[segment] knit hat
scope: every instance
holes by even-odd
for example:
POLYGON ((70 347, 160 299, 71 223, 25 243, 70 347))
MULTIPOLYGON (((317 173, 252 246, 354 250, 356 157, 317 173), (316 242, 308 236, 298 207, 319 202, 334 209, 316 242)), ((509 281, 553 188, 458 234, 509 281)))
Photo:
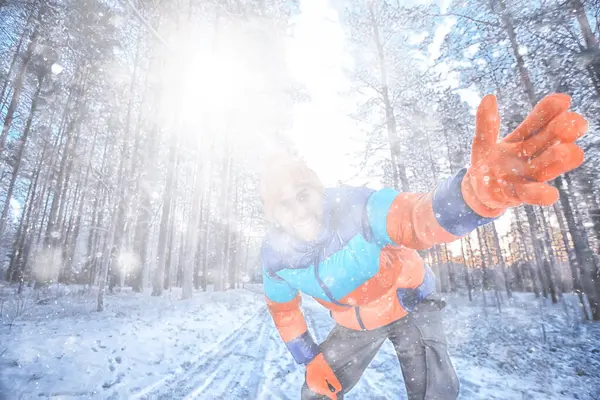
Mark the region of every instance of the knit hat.
POLYGON ((275 222, 274 213, 274 209, 281 197, 283 188, 288 184, 303 185, 311 187, 322 193, 324 190, 323 185, 315 172, 311 169, 301 160, 295 156, 284 154, 280 154, 269 157, 263 166, 260 182, 260 194, 266 219, 271 222, 275 222))

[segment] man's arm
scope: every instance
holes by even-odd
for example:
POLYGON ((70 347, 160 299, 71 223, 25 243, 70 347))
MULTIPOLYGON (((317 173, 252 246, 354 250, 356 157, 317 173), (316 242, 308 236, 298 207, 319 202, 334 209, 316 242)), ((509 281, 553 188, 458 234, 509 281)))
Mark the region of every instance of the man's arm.
POLYGON ((474 212, 462 196, 461 183, 467 169, 463 169, 445 181, 429 193, 402 193, 392 189, 386 188, 373 193, 367 203, 367 216, 375 237, 382 247, 389 244, 396 244, 419 250, 428 248, 441 243, 448 243, 456 240, 477 228, 494 220, 494 218, 486 218, 474 212))
POLYGON ((306 383, 312 391, 330 399, 337 399, 337 393, 342 390, 341 384, 307 329, 307 325, 301 310, 301 298, 299 293, 288 285, 285 281, 279 279, 275 274, 271 274, 263 266, 263 277, 267 306, 280 335, 296 362, 306 366, 306 383))
POLYGON ((490 95, 483 99, 477 111, 476 130, 472 148, 471 166, 448 179, 431 192, 423 194, 401 193, 391 189, 384 189, 372 194, 367 203, 367 217, 375 238, 383 246, 393 243, 415 249, 424 249, 440 243, 451 242, 498 217, 508 208, 523 204, 547 206, 558 200, 558 191, 547 183, 562 174, 578 167, 584 160, 583 150, 574 143, 587 129, 587 123, 581 115, 568 111, 571 97, 561 94, 553 94, 541 100, 523 122, 511 133, 498 142, 500 118, 495 97, 490 95))
POLYGON ((273 276, 263 268, 263 279, 265 295, 268 309, 272 317, 280 336, 286 345, 291 354, 297 363, 305 365, 312 361, 319 352, 319 347, 313 339, 308 330, 301 308, 301 297, 297 290, 293 289, 284 281, 273 276))

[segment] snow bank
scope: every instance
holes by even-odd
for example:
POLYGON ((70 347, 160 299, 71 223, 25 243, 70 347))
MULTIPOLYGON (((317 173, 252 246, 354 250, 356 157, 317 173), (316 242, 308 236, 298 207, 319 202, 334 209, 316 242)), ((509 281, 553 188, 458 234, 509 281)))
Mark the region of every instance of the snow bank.
POLYGON ((463 297, 454 296, 448 299, 449 304, 445 311, 445 320, 451 353, 462 381, 462 394, 464 398, 509 399, 600 399, 600 323, 587 323, 582 320, 577 297, 572 295, 565 295, 562 301, 555 305, 544 299, 536 300, 532 294, 515 293, 513 300, 503 299, 499 311, 494 293, 486 293, 487 308, 483 307, 483 295, 480 291, 472 304, 463 297))
POLYGON ((159 298, 144 294, 124 293, 106 296, 106 312, 96 313, 95 293, 85 296, 72 292, 32 307, 13 321, 12 326, 5 324, 0 327, 0 387, 6 399, 41 398, 110 398, 128 398, 129 393, 141 390, 155 383, 167 374, 195 363, 204 351, 239 326, 260 308, 261 295, 242 290, 225 292, 197 293, 192 300, 181 300, 181 290, 174 290, 159 298))
MULTIPOLYGON (((106 312, 95 312, 95 293, 87 294, 85 288, 52 288, 15 318, 9 318, 6 299, 0 329, 0 387, 5 399, 51 398, 72 399, 297 399, 305 372, 296 365, 282 343, 265 308, 260 285, 249 285, 246 290, 239 289, 222 292, 195 293, 193 299, 181 301, 179 289, 165 293, 161 299, 148 294, 122 293, 106 296, 106 312)), ((531 294, 516 294, 513 300, 503 299, 499 312, 493 294, 487 292, 485 308, 482 293, 478 293, 473 304, 460 295, 449 295, 444 315, 451 355, 461 381, 461 399, 596 399, 600 397, 600 324, 582 322, 575 297, 566 295, 564 301, 556 305, 536 300, 531 294)), ((399 366, 391 343, 386 343, 347 399, 391 399, 406 398, 399 366)), ((319 342, 324 339, 333 325, 326 311, 312 299, 304 298, 304 309, 309 327, 319 342)), ((13 297, 6 288, 0 291, 0 299, 13 297)))

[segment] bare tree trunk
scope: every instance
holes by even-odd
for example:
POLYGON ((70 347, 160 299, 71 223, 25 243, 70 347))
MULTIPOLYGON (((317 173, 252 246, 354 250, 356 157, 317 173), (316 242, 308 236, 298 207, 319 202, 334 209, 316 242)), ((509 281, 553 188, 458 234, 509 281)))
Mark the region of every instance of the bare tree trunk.
POLYGON ((504 26, 505 32, 507 34, 516 62, 519 71, 520 79, 530 104, 535 105, 537 100, 532 82, 528 70, 527 70, 523 56, 519 50, 520 48, 511 16, 507 13, 505 0, 500 0, 498 3, 501 10, 500 16, 504 26))
POLYGON ((550 292, 553 304, 556 304, 558 301, 558 296, 555 281, 555 275, 557 270, 555 254, 554 254, 552 241, 550 235, 551 229, 545 217, 543 208, 540 208, 540 215, 544 229, 544 233, 547 246, 546 245, 548 260, 544 265, 545 269, 545 273, 547 277, 548 281, 548 288, 550 292))
POLYGON ((478 245, 481 257, 482 269, 482 287, 484 291, 489 289, 489 280, 488 267, 491 267, 492 263, 491 256, 488 249, 482 233, 483 227, 476 229, 478 241, 478 245))
POLYGON ((177 208, 174 204, 170 213, 172 216, 169 222, 168 235, 168 241, 166 249, 165 258, 165 267, 163 287, 164 290, 169 290, 171 286, 172 272, 172 264, 174 241, 174 229, 175 221, 177 213, 177 208))
POLYGON ((2 130, 0 134, 0 154, 3 154, 6 142, 20 99, 23 89, 27 70, 32 59, 38 43, 39 37, 39 32, 37 26, 32 35, 25 54, 23 58, 22 66, 18 73, 15 81, 13 95, 5 116, 2 130))
POLYGON ((152 201, 150 188, 153 180, 154 164, 149 159, 150 155, 155 153, 158 147, 158 127, 155 126, 150 130, 148 142, 147 151, 144 156, 145 158, 143 163, 142 174, 140 178, 140 203, 138 208, 136 226, 134 235, 133 246, 135 252, 139 258, 139 269, 134 273, 133 284, 133 290, 137 292, 142 292, 145 272, 148 266, 147 244, 150 232, 150 224, 152 216, 152 201))
MULTIPOLYGON (((494 244, 496 255, 502 276, 505 288, 508 298, 512 298, 512 290, 510 286, 510 281, 507 275, 505 261, 502 253, 502 249, 496 227, 495 222, 491 224, 490 228, 492 232, 494 244)), ((496 284, 496 287, 499 288, 499 285, 496 284)))
POLYGON ((205 209, 205 194, 204 190, 200 190, 200 197, 198 206, 199 208, 198 214, 199 213, 196 227, 197 237, 193 245, 195 246, 193 264, 194 262, 193 273, 193 284, 195 289, 198 290, 201 288, 201 280, 203 279, 201 276, 202 271, 201 270, 202 264, 201 257, 203 260, 203 247, 205 239, 208 235, 207 234, 208 223, 204 225, 205 209))
POLYGON ((169 228, 169 221, 172 202, 172 198, 175 180, 175 168, 177 161, 177 135, 171 139, 168 173, 163 198, 162 211, 158 243, 157 256, 158 265, 155 271, 152 296, 161 296, 163 292, 166 250, 169 228))
MULTIPOLYGON (((65 188, 65 177, 69 172, 67 169, 67 163, 71 156, 73 146, 71 146, 72 140, 76 137, 79 123, 80 116, 74 116, 68 124, 66 133, 67 137, 63 149, 64 149, 60 163, 60 169, 56 180, 58 185, 54 190, 54 194, 50 211, 44 242, 45 247, 56 246, 59 241, 59 237, 57 229, 59 225, 62 216, 59 209, 62 202, 65 188)), ((75 104, 78 104, 81 92, 83 91, 84 84, 82 81, 75 104)), ((80 80, 84 81, 84 77, 80 80)))
POLYGON ((109 227, 109 231, 106 238, 105 247, 108 251, 104 253, 102 263, 102 270, 101 268, 99 287, 97 305, 97 311, 100 312, 104 311, 104 297, 107 278, 110 265, 113 260, 113 256, 112 252, 114 241, 115 232, 116 226, 116 220, 117 210, 115 205, 111 214, 112 216, 109 227))
MULTIPOLYGON (((137 78, 140 55, 141 42, 137 39, 136 53, 128 93, 128 104, 123 135, 124 139, 119 168, 118 176, 123 176, 123 181, 127 177, 133 176, 137 155, 140 137, 139 130, 136 130, 134 147, 132 150, 131 163, 128 171, 125 161, 131 139, 131 123, 133 106, 135 99, 135 87, 137 78)), ((119 204, 117 221, 118 225, 115 236, 115 246, 120 253, 129 250, 124 243, 126 235, 126 228, 130 222, 127 216, 127 210, 131 205, 131 200, 129 193, 130 184, 126 184, 122 186, 122 191, 119 197, 119 204)), ((126 272, 122 267, 117 270, 112 272, 113 278, 111 282, 120 281, 124 281, 126 272)))
POLYGON ((206 212, 206 217, 205 228, 203 234, 203 245, 202 273, 201 286, 203 291, 207 290, 208 273, 209 253, 209 239, 211 235, 210 228, 211 230, 210 219, 210 206, 212 198, 214 191, 213 185, 209 185, 209 189, 208 194, 206 197, 206 204, 205 208, 206 212))
POLYGON ((588 20, 584 5, 581 0, 570 0, 571 6, 572 6, 578 21, 585 44, 585 48, 588 55, 593 61, 586 66, 591 80, 598 95, 600 95, 600 47, 588 20))
POLYGON ((439 246, 437 245, 430 249, 430 254, 432 258, 432 263, 431 267, 433 271, 435 276, 437 277, 436 282, 437 290, 443 293, 446 289, 443 278, 440 271, 440 266, 442 262, 441 257, 439 250, 439 246))
MULTIPOLYGON (((141 136, 140 132, 143 112, 140 109, 136 127, 136 139, 133 150, 134 158, 132 162, 132 168, 136 168, 138 155, 141 159, 140 164, 140 173, 136 181, 136 185, 135 189, 137 204, 137 209, 135 219, 135 227, 132 246, 134 253, 138 256, 138 260, 136 268, 132 273, 131 280, 134 292, 142 292, 144 285, 144 277, 148 268, 147 244, 150 233, 150 224, 152 216, 151 201, 152 201, 150 188, 154 178, 155 164, 151 159, 152 155, 157 153, 159 143, 158 134, 158 126, 156 125, 148 129, 147 140, 145 146, 140 145, 141 136)), ((143 98, 146 99, 146 93, 149 89, 148 76, 146 76, 146 80, 143 98)))
MULTIPOLYGON (((526 256, 526 261, 530 274, 532 281, 532 289, 536 297, 536 298, 540 296, 540 292, 538 284, 538 280, 536 272, 536 268, 534 266, 534 261, 531 256, 526 238, 526 235, 521 222, 520 213, 518 209, 515 209, 515 214, 517 226, 521 239, 522 246, 526 256)), ((544 285, 541 281, 539 285, 544 285)))
POLYGON ((542 240, 540 239, 541 233, 540 235, 541 230, 538 223, 533 207, 529 206, 525 206, 527 216, 534 249, 535 261, 536 259, 535 270, 539 279, 540 284, 543 297, 547 298, 549 285, 543 271, 545 258, 544 257, 544 247, 542 240))
MULTIPOLYGON (((594 278, 598 285, 598 280, 595 271, 595 262, 586 237, 581 231, 578 225, 575 214, 577 208, 571 207, 564 183, 563 178, 560 177, 556 180, 563 190, 559 191, 567 222, 573 241, 574 246, 581 279, 576 281, 576 287, 580 283, 583 290, 588 299, 592 313, 592 319, 596 321, 600 320, 600 302, 597 289, 594 285, 594 278)), ((568 183, 569 178, 567 173, 566 178, 568 183)))
POLYGON ((194 267, 198 245, 200 224, 202 211, 201 180, 201 168, 200 157, 196 157, 195 162, 196 166, 193 178, 193 187, 191 195, 191 204, 189 221, 187 227, 186 240, 185 247, 182 243, 182 248, 186 248, 184 265, 183 278, 182 299, 192 298, 194 285, 194 267))
POLYGON ((221 225, 224 229, 224 242, 222 247, 221 260, 218 277, 218 285, 215 285, 215 290, 226 290, 229 268, 229 258, 230 236, 231 229, 229 216, 232 208, 231 193, 233 184, 232 169, 232 161, 230 148, 230 144, 226 142, 226 155, 224 159, 223 182, 224 187, 223 206, 221 210, 221 225))
MULTIPOLYGON (((230 288, 235 289, 238 281, 238 276, 237 265, 239 260, 238 257, 238 252, 241 238, 240 233, 233 223, 236 207, 240 205, 241 202, 240 197, 240 184, 238 175, 235 175, 232 180, 233 187, 236 189, 230 205, 230 209, 228 217, 228 225, 234 227, 230 229, 228 237, 228 245, 229 275, 229 284, 230 288)), ((243 211, 239 216, 241 222, 243 219, 243 211)))
MULTIPOLYGON (((30 213, 30 208, 29 206, 32 202, 32 198, 35 194, 35 189, 37 185, 37 180, 38 174, 29 186, 25 202, 28 206, 25 212, 22 214, 13 244, 12 251, 9 257, 9 267, 6 274, 6 280, 13 283, 14 273, 18 268, 21 273, 22 271, 16 266, 20 263, 18 260, 22 257, 23 247, 23 240, 26 235, 27 223, 30 213)), ((18 278, 19 282, 22 282, 23 278, 22 274, 19 274, 18 278)))
MULTIPOLYGON (((30 236, 30 226, 36 197, 38 184, 44 158, 48 147, 46 142, 43 148, 41 156, 38 161, 33 174, 34 176, 32 185, 30 185, 30 193, 28 193, 28 198, 25 203, 27 205, 25 211, 22 216, 20 226, 21 231, 17 235, 17 240, 13 249, 13 258, 10 263, 6 278, 9 282, 13 282, 13 273, 17 267, 20 271, 20 280, 24 280, 24 270, 28 245, 26 245, 28 236, 30 236)), ((43 196, 43 191, 40 197, 43 196)))
MULTIPOLYGON (((119 157, 119 164, 117 174, 119 185, 115 200, 118 204, 115 230, 112 244, 117 256, 123 251, 122 244, 124 234, 125 236, 126 220, 126 211, 128 198, 127 195, 127 187, 129 186, 127 180, 128 172, 125 163, 127 156, 127 151, 129 147, 129 132, 125 133, 119 157)), ((124 272, 120 265, 109 271, 110 277, 110 285, 109 290, 112 292, 120 280, 121 276, 124 272)))
MULTIPOLYGON (((568 233, 568 229, 565 224, 565 222, 562 211, 558 202, 553 205, 554 212, 558 222, 564 247, 567 255, 571 271, 577 271, 577 260, 576 255, 570 243, 568 233)), ((574 278, 573 285, 576 286, 576 281, 574 278)), ((576 291, 582 288, 574 287, 576 291)), ((563 286, 563 292, 566 290, 563 286)), ((581 291, 579 292, 580 296, 581 296, 581 291)))
POLYGON ((251 238, 249 234, 246 241, 245 251, 244 272, 244 277, 242 287, 245 287, 245 283, 250 280, 250 277, 248 273, 248 265, 250 250, 251 238))
POLYGON ((382 100, 385 108, 386 122, 392 167, 392 175, 394 187, 408 193, 410 190, 408 179, 406 173, 406 168, 401 153, 400 140, 397 133, 397 127, 394 110, 389 95, 389 86, 383 44, 380 37, 378 23, 375 17, 372 3, 368 4, 369 9, 371 26, 373 33, 373 38, 377 53, 379 63, 382 100))
POLYGON ((522 266, 527 263, 520 261, 516 261, 511 266, 514 277, 514 285, 511 286, 518 291, 525 292, 526 290, 525 285, 525 281, 524 272, 522 266))
POLYGON ((35 13, 34 11, 30 12, 30 13, 22 33, 17 44, 16 48, 3 85, 0 91, 0 110, 3 110, 5 105, 4 101, 10 79, 12 75, 18 60, 20 59, 20 52, 23 44, 25 40, 26 34, 28 30, 32 20, 35 13))
POLYGON ((83 217, 83 208, 86 203, 89 185, 89 176, 92 168, 93 156, 95 152, 98 131, 96 128, 92 141, 90 153, 90 157, 84 178, 82 183, 83 189, 81 197, 79 201, 79 206, 76 214, 75 229, 67 248, 68 250, 67 259, 68 264, 65 270, 69 272, 73 270, 73 263, 75 254, 75 250, 79 236, 80 230, 82 224, 81 221, 83 217))
MULTIPOLYGON (((96 194, 93 205, 93 210, 96 217, 96 223, 92 225, 92 236, 88 243, 89 247, 88 252, 90 256, 89 273, 89 282, 90 286, 95 284, 98 273, 98 262, 103 263, 99 266, 104 267, 103 261, 103 257, 100 261, 98 255, 110 258, 110 253, 107 257, 104 252, 99 252, 102 236, 106 237, 110 234, 114 234, 114 231, 111 231, 112 226, 108 224, 108 231, 103 229, 104 211, 107 203, 111 200, 112 194, 103 183, 100 176, 96 186, 96 194)), ((101 165, 101 170, 104 171, 109 163, 109 158, 112 153, 115 144, 113 140, 105 140, 101 165)), ((109 207, 114 210, 114 205, 109 207)), ((101 270, 101 276, 103 276, 103 271, 101 270)), ((103 286, 106 283, 104 278, 103 286)), ((109 265, 107 268, 107 275, 109 265)))
MULTIPOLYGON (((32 212, 31 222, 32 228, 26 231, 27 237, 25 244, 26 249, 23 256, 23 265, 27 267, 29 264, 29 259, 39 244, 41 239, 41 234, 43 230, 45 213, 48 203, 51 172, 50 168, 46 166, 41 190, 34 203, 30 205, 32 212), (45 207, 41 207, 43 203, 45 207), (39 218, 41 214, 43 218, 39 218)), ((39 166, 38 166, 40 174, 46 163, 45 156, 49 147, 53 148, 56 146, 51 146, 49 141, 45 141, 39 166)))
POLYGON ((446 260, 446 264, 448 273, 449 283, 449 291, 454 293, 457 289, 456 277, 455 274, 454 265, 449 255, 448 249, 446 244, 442 244, 441 246, 443 250, 446 260))
POLYGON ((78 180, 73 196, 73 204, 69 207, 70 213, 67 223, 65 217, 65 222, 62 224, 63 228, 61 236, 62 238, 62 247, 61 251, 62 255, 62 264, 59 273, 59 282, 68 283, 72 283, 73 275, 72 277, 71 263, 72 259, 70 258, 72 238, 72 232, 74 225, 75 211, 81 199, 81 180, 78 180))
MULTIPOLYGON (((36 214, 41 213, 41 219, 36 237, 36 246, 46 242, 46 236, 42 237, 46 223, 46 219, 51 218, 47 211, 51 200, 55 197, 54 193, 53 180, 56 160, 58 159, 59 151, 50 151, 50 160, 48 161, 45 176, 43 182, 42 195, 36 208, 36 214), (43 202, 44 206, 40 207, 43 202)), ((65 106, 63 110, 59 131, 51 147, 53 149, 58 149, 59 145, 62 141, 67 129, 66 121, 68 117, 70 104, 75 95, 75 90, 71 88, 68 95, 65 106)), ((33 220, 38 220, 37 215, 33 220)))
MULTIPOLYGON (((588 214, 593 224, 593 229, 596 240, 597 245, 600 245, 600 204, 596 196, 591 196, 590 202, 591 200, 592 205, 588 211, 588 214)), ((575 258, 574 251, 569 254, 569 260, 571 260, 571 253, 575 258)), ((596 250, 597 253, 600 253, 600 246, 596 250)))
POLYGON ((34 96, 32 100, 30 111, 22 136, 21 136, 15 164, 13 170, 11 180, 7 191, 5 203, 0 218, 0 236, 2 236, 5 230, 6 222, 10 205, 10 203, 23 159, 24 150, 30 133, 32 123, 37 107, 43 83, 43 79, 42 75, 39 79, 34 96))
MULTIPOLYGON (((465 283, 468 290, 469 301, 472 301, 472 290, 473 290, 471 281, 470 277, 470 273, 469 262, 465 253, 464 244, 463 240, 460 241, 461 245, 461 252, 465 268, 464 272, 465 278, 465 283)), ((468 238, 465 240, 469 240, 468 238)))

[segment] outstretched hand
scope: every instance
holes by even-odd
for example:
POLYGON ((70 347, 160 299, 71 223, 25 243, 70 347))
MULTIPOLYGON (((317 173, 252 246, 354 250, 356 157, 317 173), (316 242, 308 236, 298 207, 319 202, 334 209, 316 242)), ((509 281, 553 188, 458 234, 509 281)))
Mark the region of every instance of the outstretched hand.
POLYGON ((514 131, 498 142, 498 136, 500 128, 500 118, 495 96, 489 95, 483 99, 477 111, 476 132, 472 147, 471 165, 462 182, 462 192, 466 202, 475 212, 484 217, 496 217, 504 212, 506 208, 525 204, 547 206, 557 201, 559 196, 557 189, 545 183, 581 165, 584 159, 584 151, 574 142, 584 134, 587 129, 587 123, 581 115, 568 111, 571 100, 569 96, 564 94, 552 94, 541 100, 527 117, 514 131))

